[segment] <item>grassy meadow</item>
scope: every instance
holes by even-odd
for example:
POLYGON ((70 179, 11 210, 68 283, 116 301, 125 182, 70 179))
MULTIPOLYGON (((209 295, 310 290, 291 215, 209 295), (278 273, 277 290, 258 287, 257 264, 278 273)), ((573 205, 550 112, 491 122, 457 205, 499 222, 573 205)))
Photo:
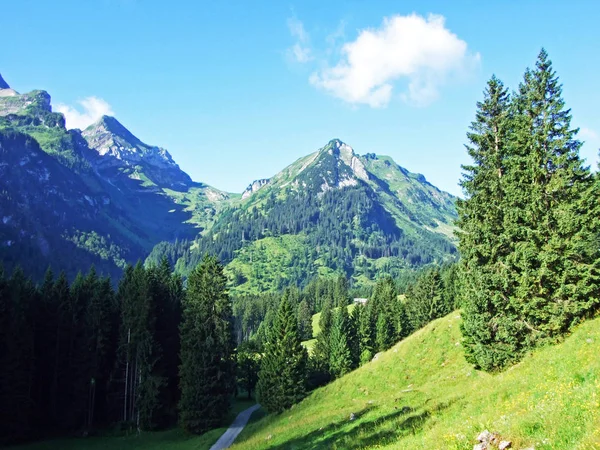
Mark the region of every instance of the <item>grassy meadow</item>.
POLYGON ((318 389, 298 405, 281 415, 267 416, 246 427, 231 449, 348 449, 371 448, 424 449, 472 449, 479 432, 487 429, 513 442, 512 448, 587 450, 600 449, 600 318, 582 324, 561 344, 540 349, 509 370, 494 375, 476 371, 465 361, 460 343, 460 313, 456 312, 435 321, 398 344, 374 361, 325 387, 318 389))

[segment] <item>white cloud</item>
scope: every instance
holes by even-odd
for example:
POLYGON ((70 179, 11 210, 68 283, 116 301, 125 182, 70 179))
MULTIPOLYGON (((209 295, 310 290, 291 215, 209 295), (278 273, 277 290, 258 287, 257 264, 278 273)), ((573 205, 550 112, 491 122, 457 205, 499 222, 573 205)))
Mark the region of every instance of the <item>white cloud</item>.
POLYGON ((404 80, 407 84, 407 91, 401 94, 401 98, 408 103, 418 106, 425 106, 437 98, 439 88, 450 76, 463 74, 479 62, 479 54, 472 54, 468 52, 466 43, 445 27, 445 18, 438 15, 430 15, 426 18, 413 14, 406 16, 396 16, 385 18, 380 28, 361 30, 355 41, 348 42, 343 45, 341 59, 335 66, 326 68, 311 75, 310 83, 351 104, 366 104, 374 108, 386 106, 391 99, 395 81, 404 80))
POLYGON ((312 52, 309 44, 310 40, 308 33, 306 31, 302 22, 295 18, 290 18, 287 22, 288 28, 292 37, 295 39, 295 43, 287 51, 288 57, 297 62, 301 63, 305 63, 313 59, 312 52))
POLYGON ((598 140, 600 136, 597 132, 592 129, 584 127, 581 127, 579 133, 580 137, 585 140, 590 140, 590 141, 594 140, 598 140))
POLYGON ((56 106, 56 110, 65 116, 66 124, 67 128, 71 129, 75 128, 84 129, 99 119, 104 115, 115 115, 110 105, 104 100, 95 96, 91 96, 77 101, 79 108, 63 104, 59 104, 56 106))

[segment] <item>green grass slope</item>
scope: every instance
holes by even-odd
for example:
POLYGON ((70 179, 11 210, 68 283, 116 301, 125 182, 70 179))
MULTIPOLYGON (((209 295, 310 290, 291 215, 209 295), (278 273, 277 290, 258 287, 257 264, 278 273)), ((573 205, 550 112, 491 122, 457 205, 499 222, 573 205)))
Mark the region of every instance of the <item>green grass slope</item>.
POLYGON ((514 449, 532 447, 536 449, 600 449, 600 319, 589 321, 580 326, 561 344, 540 349, 519 364, 502 373, 493 375, 476 371, 465 361, 460 343, 460 315, 456 312, 432 323, 379 356, 376 360, 325 387, 318 389, 302 402, 281 415, 266 417, 246 427, 231 449, 346 449, 369 448, 426 449, 472 449, 479 432, 488 429, 511 441, 514 449))

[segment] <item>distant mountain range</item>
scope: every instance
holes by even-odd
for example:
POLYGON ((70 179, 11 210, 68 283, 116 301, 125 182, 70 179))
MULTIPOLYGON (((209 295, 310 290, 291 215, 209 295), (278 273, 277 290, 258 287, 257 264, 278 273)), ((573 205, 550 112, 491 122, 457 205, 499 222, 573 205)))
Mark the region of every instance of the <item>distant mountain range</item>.
POLYGON ((175 162, 167 150, 143 143, 114 117, 105 116, 84 130, 66 130, 64 116, 52 111, 51 98, 45 90, 18 94, 0 77, 0 258, 7 270, 19 264, 38 278, 49 264, 56 270, 66 269, 70 276, 94 263, 100 271, 117 277, 126 264, 144 258, 149 264, 165 256, 185 275, 205 252, 217 254, 226 265, 233 291, 244 292, 277 289, 291 283, 302 284, 317 274, 344 272, 362 285, 382 273, 394 273, 431 263, 441 263, 455 258, 454 236, 455 198, 428 183, 422 175, 410 173, 388 157, 372 154, 358 155, 350 146, 335 138, 318 151, 296 161, 271 178, 253 181, 242 194, 231 194, 192 180, 175 162))

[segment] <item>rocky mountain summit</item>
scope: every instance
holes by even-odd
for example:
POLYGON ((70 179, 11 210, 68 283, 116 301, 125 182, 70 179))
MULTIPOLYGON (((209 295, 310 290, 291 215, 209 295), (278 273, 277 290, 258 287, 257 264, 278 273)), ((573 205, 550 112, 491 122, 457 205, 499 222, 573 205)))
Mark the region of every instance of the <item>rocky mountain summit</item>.
POLYGON ((179 188, 191 185, 192 181, 190 177, 180 169, 166 149, 146 144, 135 136, 115 118, 110 116, 104 116, 83 131, 82 135, 86 140, 89 146, 96 154, 90 158, 92 163, 100 170, 114 168, 131 169, 134 178, 137 172, 140 180, 144 176, 156 185, 174 188, 179 188))

